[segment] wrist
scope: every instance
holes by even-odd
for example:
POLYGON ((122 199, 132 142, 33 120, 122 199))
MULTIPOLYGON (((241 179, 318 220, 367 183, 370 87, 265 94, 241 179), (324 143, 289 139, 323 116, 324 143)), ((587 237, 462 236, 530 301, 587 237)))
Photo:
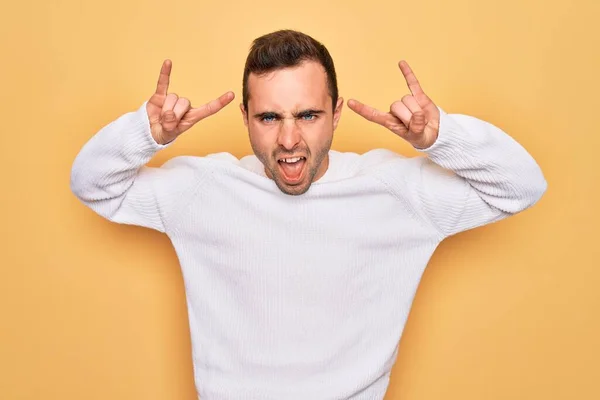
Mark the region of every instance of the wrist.
POLYGON ((415 149, 420 150, 425 150, 433 146, 437 140, 438 136, 438 132, 436 132, 431 135, 431 137, 425 138, 425 139, 418 142, 411 142, 411 144, 415 149))

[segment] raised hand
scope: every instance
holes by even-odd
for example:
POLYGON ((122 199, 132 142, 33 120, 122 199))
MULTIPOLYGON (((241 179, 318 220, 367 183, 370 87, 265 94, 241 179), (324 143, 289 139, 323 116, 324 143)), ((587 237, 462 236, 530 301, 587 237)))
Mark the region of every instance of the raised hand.
POLYGON ((374 122, 387 128, 407 141, 416 148, 423 149, 430 147, 438 138, 440 114, 439 109, 423 91, 416 77, 406 61, 400 61, 399 66, 401 71, 405 78, 411 94, 403 96, 401 100, 393 102, 390 108, 390 112, 384 112, 352 99, 348 101, 349 108, 368 120, 374 122))
POLYGON ((149 100, 146 107, 150 124, 151 132, 155 141, 160 144, 165 144, 170 142, 201 120, 219 111, 233 100, 234 96, 234 92, 228 92, 222 95, 218 98, 198 108, 192 108, 189 100, 172 93, 167 93, 169 84, 172 65, 171 60, 165 60, 162 66, 157 85, 156 91, 149 100))

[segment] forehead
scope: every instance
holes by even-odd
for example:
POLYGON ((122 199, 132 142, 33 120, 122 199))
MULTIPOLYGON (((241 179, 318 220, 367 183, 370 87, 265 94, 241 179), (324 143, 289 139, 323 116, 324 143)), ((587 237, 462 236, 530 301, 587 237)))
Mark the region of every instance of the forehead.
POLYGON ((322 65, 313 61, 306 61, 296 66, 272 71, 266 74, 258 75, 251 73, 248 78, 249 108, 292 109, 300 107, 323 107, 331 100, 328 92, 326 72, 322 65))

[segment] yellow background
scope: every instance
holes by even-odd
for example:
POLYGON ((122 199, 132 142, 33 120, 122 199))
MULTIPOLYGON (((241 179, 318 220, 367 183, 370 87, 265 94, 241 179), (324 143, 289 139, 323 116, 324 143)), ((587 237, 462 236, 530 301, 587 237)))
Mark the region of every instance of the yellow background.
MULTIPOLYGON (((1 170, 2 250, 0 254, 0 400, 195 399, 183 281, 168 237, 153 231, 106 222, 79 203, 69 191, 70 164, 83 144, 102 126, 138 106, 152 94, 163 59, 173 59, 171 90, 199 105, 230 89, 237 94, 233 105, 195 127, 150 162, 156 166, 177 155, 228 151, 240 157, 251 152, 239 110, 243 64, 252 38, 283 27, 301 30, 326 43, 337 65, 340 93, 384 109, 408 91, 396 63, 401 58, 408 60, 429 96, 447 112, 469 114, 495 123, 524 145, 540 164, 550 185, 545 196, 535 207, 513 218, 449 238, 438 248, 422 280, 401 344, 386 400, 473 399, 600 399, 600 319, 599 202, 599 100, 600 7, 596 1, 480 0, 237 2, 110 0, 92 2, 64 1, 5 2, 1 27, 1 170)), ((358 117, 345 107, 332 147, 337 150, 362 152, 384 146, 409 156, 417 154, 397 136, 358 117)))

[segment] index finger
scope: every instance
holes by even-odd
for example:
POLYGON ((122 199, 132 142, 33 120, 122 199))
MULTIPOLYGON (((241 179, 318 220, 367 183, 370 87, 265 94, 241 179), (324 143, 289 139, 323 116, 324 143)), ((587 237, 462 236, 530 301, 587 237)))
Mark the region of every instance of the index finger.
POLYGON ((167 96, 167 94, 170 78, 171 69, 172 67, 172 61, 168 59, 163 62, 160 73, 157 85, 156 92, 158 94, 167 96))
POLYGON ((413 96, 424 93, 420 85, 420 84, 412 70, 406 61, 403 60, 399 62, 399 66, 403 75, 404 75, 407 84, 413 96))

